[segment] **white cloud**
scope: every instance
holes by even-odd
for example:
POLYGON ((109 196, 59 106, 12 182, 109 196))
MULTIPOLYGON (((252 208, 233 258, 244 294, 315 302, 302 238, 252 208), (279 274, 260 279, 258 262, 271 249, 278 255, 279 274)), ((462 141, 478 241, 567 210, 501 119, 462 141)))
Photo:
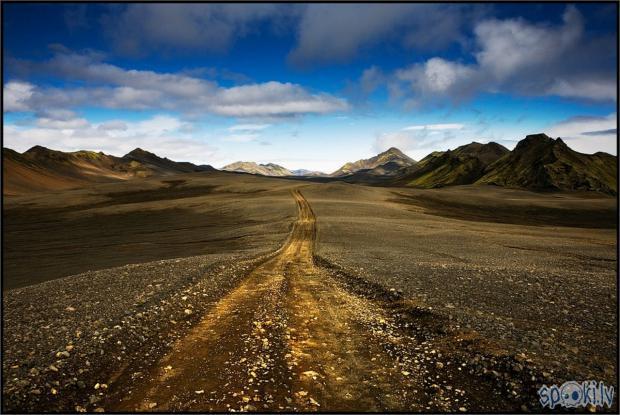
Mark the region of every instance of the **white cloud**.
POLYGON ((34 85, 26 82, 14 81, 10 81, 4 85, 3 92, 3 105, 4 111, 28 111, 29 107, 28 102, 32 97, 35 87, 34 85))
POLYGON ((586 39, 582 14, 573 6, 568 6, 563 15, 563 23, 557 26, 531 23, 520 18, 500 20, 496 19, 481 20, 474 28, 476 51, 472 56, 476 62, 466 64, 437 57, 396 71, 387 86, 394 98, 403 100, 410 105, 418 105, 447 98, 456 101, 468 98, 477 92, 506 92, 524 95, 554 95, 564 97, 607 101, 616 100, 617 80, 614 68, 607 61, 611 44, 610 39, 586 39))
POLYGON ((247 134, 234 134, 227 136, 223 138, 224 141, 233 142, 244 142, 242 143, 250 142, 256 140, 259 136, 259 134, 253 134, 249 133, 247 134))
POLYGON ((533 64, 540 65, 557 59, 579 39, 583 32, 583 20, 581 15, 575 7, 567 7, 563 17, 564 24, 559 27, 550 27, 546 25, 537 25, 531 24, 521 19, 494 20, 486 20, 477 25, 475 29, 476 38, 481 50, 476 55, 478 64, 497 79, 504 79, 516 73, 533 64))
POLYGON ((550 126, 547 130, 549 135, 553 137, 560 137, 573 149, 577 151, 590 154, 599 151, 603 151, 612 154, 617 154, 617 117, 615 112, 604 117, 590 116, 575 116, 559 122, 550 126))
POLYGON ((116 130, 123 131, 128 129, 127 125, 124 121, 120 120, 112 120, 101 123, 97 127, 98 129, 105 130, 116 130))
POLYGON ((457 123, 449 123, 445 124, 436 124, 414 125, 402 128, 403 131, 414 130, 446 130, 463 129, 465 125, 457 123))
POLYGON ((551 95, 555 95, 573 98, 586 98, 594 100, 617 100, 617 80, 609 79, 574 79, 570 81, 559 79, 549 86, 546 92, 551 95))
POLYGON ((228 130, 233 132, 236 131, 260 131, 270 127, 270 124, 238 124, 240 125, 235 125, 228 128, 228 130))
POLYGON ((210 108, 215 114, 223 115, 245 117, 272 116, 283 116, 299 114, 336 112, 348 110, 349 106, 345 100, 326 94, 311 94, 299 85, 272 81, 266 83, 240 86, 219 90, 210 108))
POLYGON ((178 161, 190 161, 198 164, 207 163, 214 163, 218 161, 217 149, 203 140, 195 138, 183 132, 184 122, 176 118, 165 115, 158 115, 141 121, 110 121, 99 123, 91 123, 81 118, 76 118, 63 120, 37 119, 33 125, 25 126, 18 126, 14 124, 4 124, 4 146, 23 152, 36 144, 63 151, 91 150, 104 152, 112 155, 121 156, 137 147, 145 148, 163 157, 178 161))
MULTIPOLYGON (((466 5, 414 4, 311 4, 306 6, 302 14, 297 30, 298 43, 289 56, 289 60, 296 65, 309 66, 331 62, 347 62, 365 48, 372 47, 387 39, 409 48, 429 50, 462 41, 462 29, 470 20, 471 9, 466 5)), ((481 12, 485 7, 477 7, 481 12)))
POLYGON ((5 111, 37 111, 47 108, 71 108, 83 105, 108 108, 141 110, 148 109, 181 111, 187 114, 202 114, 206 112, 225 116, 258 118, 265 117, 277 117, 345 111, 350 108, 346 100, 324 93, 312 93, 299 85, 272 81, 258 84, 251 84, 227 88, 219 86, 214 82, 185 75, 139 70, 128 70, 98 61, 99 57, 88 54, 59 54, 38 68, 72 81, 84 81, 90 84, 103 86, 55 88, 38 87, 31 84, 12 81, 6 84, 5 111))
POLYGON ((119 51, 127 54, 140 56, 150 52, 160 53, 174 50, 220 52, 227 50, 237 38, 241 38, 252 32, 252 24, 267 22, 275 30, 288 19, 295 16, 299 7, 291 5, 259 4, 130 4, 114 10, 103 22, 105 32, 114 42, 119 51))
POLYGON ((77 129, 84 128, 90 126, 87 120, 83 118, 76 118, 64 120, 53 119, 49 118, 37 118, 36 123, 37 127, 48 129, 77 129))

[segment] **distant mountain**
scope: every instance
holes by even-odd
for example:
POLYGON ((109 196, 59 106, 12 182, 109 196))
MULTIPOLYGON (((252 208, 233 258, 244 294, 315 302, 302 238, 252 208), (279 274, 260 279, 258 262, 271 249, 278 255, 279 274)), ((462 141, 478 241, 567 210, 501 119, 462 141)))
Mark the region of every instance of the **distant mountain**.
MULTIPOLYGON (((362 170, 371 170, 389 163, 392 163, 387 169, 392 171, 394 166, 404 167, 413 165, 417 162, 400 151, 399 149, 393 147, 373 157, 344 164, 341 168, 330 174, 333 177, 339 177, 349 175, 362 170)), ((379 175, 382 170, 378 170, 373 175, 379 175)))
POLYGON ((461 146, 451 151, 439 152, 433 152, 413 166, 402 169, 397 172, 392 184, 424 188, 433 188, 453 185, 470 184, 475 182, 483 176, 488 165, 494 162, 510 151, 504 147, 494 142, 486 144, 473 142, 466 145, 461 146))
POLYGON ((262 164, 258 164, 254 162, 245 162, 239 161, 227 165, 222 168, 222 170, 234 172, 238 172, 268 176, 294 176, 293 172, 281 166, 272 163, 262 164))
POLYGON ((291 173, 295 176, 315 177, 326 176, 326 174, 322 172, 303 169, 298 169, 296 170, 291 170, 291 173))
POLYGON ((135 150, 122 157, 111 156, 100 152, 87 151, 65 152, 53 150, 40 146, 35 146, 21 154, 8 148, 3 148, 3 195, 15 195, 38 191, 66 189, 84 186, 94 183, 129 179, 138 177, 159 176, 191 172, 215 170, 209 166, 196 166, 190 163, 177 163, 140 149, 135 150))
POLYGON ((583 190, 594 191, 613 195, 617 194, 617 157, 600 152, 591 155, 579 153, 569 148, 560 138, 554 139, 544 134, 529 135, 517 144, 514 150, 499 159, 487 167, 485 174, 475 183, 525 188, 536 190, 583 190))

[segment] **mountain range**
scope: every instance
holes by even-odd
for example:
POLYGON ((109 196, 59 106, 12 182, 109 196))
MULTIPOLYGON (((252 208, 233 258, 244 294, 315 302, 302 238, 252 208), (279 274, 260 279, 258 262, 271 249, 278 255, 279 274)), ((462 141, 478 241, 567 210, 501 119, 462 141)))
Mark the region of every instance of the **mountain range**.
MULTIPOLYGON (((362 184, 424 188, 434 188, 454 185, 483 184, 530 189, 538 191, 568 190, 589 191, 617 195, 617 157, 601 152, 589 155, 574 151, 560 138, 554 139, 544 134, 533 134, 520 141, 512 151, 494 142, 485 144, 474 142, 450 150, 433 152, 418 162, 393 147, 371 158, 347 163, 329 175, 320 172, 305 170, 290 170, 273 163, 236 162, 223 167, 224 171, 281 177, 306 177, 310 180, 320 177, 322 181, 342 181, 362 184)), ((62 152, 36 146, 21 154, 8 148, 3 148, 3 194, 14 195, 43 190, 53 190, 84 186, 93 183, 153 176, 163 176, 185 173, 214 171, 214 167, 170 160, 138 148, 121 157, 90 151, 62 152)))
POLYGON ((3 194, 14 195, 49 190, 58 190, 85 186, 91 183, 105 182, 152 176, 165 176, 184 173, 216 170, 212 167, 207 165, 198 166, 187 162, 175 162, 138 148, 120 158, 100 152, 88 151, 64 152, 53 150, 40 146, 35 146, 21 154, 8 148, 3 148, 3 194))

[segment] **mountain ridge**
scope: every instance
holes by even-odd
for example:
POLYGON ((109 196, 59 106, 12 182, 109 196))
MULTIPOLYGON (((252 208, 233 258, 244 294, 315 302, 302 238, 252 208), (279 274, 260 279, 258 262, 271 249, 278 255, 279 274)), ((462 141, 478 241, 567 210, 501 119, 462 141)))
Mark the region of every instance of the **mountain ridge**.
POLYGON ((14 195, 29 193, 36 191, 57 190, 80 187, 95 183, 126 180, 154 176, 164 176, 182 173, 213 171, 213 167, 207 165, 197 166, 187 162, 175 162, 140 149, 136 149, 122 157, 113 156, 100 152, 82 150, 70 152, 63 152, 36 145, 21 154, 9 148, 3 148, 3 194, 14 195))
POLYGON ((400 150, 394 147, 390 147, 389 149, 370 158, 366 159, 361 159, 354 162, 350 162, 346 163, 337 170, 330 174, 331 177, 337 177, 349 175, 361 170, 370 170, 386 164, 390 162, 396 163, 404 167, 416 164, 416 161, 406 155, 400 150))

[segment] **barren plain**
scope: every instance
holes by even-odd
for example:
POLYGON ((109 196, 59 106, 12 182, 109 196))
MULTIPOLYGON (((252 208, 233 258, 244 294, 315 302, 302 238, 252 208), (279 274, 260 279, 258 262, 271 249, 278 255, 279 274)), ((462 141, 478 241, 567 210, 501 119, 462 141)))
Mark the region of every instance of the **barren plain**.
POLYGON ((569 379, 598 379, 617 387, 616 198, 585 193, 538 193, 487 186, 462 186, 431 190, 371 187, 341 183, 320 183, 219 172, 209 172, 95 185, 88 188, 6 198, 3 207, 3 411, 225 411, 538 411, 536 389, 543 383, 560 383, 569 379))

